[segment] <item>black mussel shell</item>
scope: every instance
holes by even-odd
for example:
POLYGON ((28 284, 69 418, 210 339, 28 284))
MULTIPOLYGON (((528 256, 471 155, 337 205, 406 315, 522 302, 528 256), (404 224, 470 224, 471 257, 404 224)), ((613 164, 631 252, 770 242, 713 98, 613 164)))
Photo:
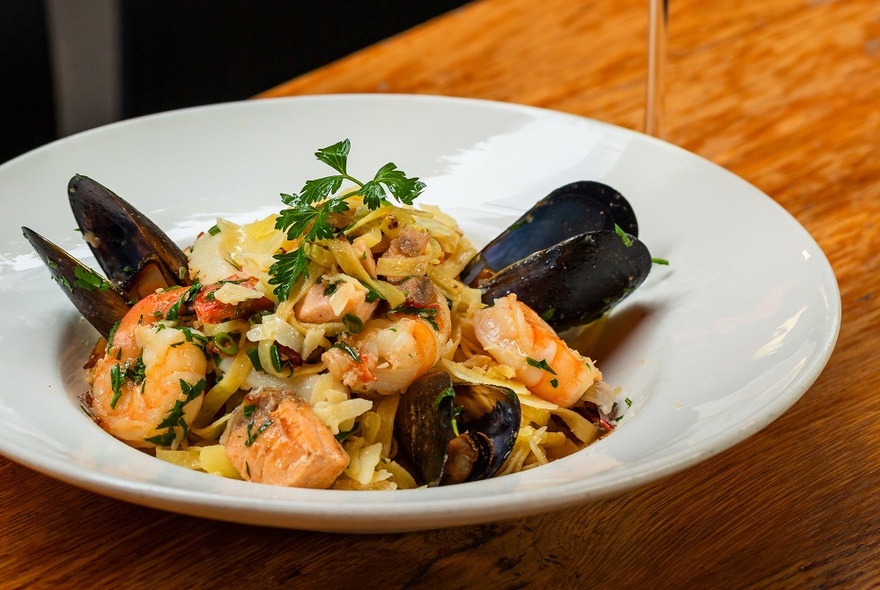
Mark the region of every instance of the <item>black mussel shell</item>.
POLYGON ((396 432, 399 450, 418 472, 417 476, 429 486, 446 485, 489 478, 496 473, 512 451, 521 421, 521 412, 518 399, 512 390, 489 385, 453 384, 447 373, 428 373, 415 381, 401 397, 396 418, 396 432), (454 421, 458 431, 456 435, 454 421))
POLYGON ((102 280, 98 274, 72 257, 67 252, 27 227, 22 227, 23 233, 44 263, 48 267, 53 278, 59 285, 76 308, 104 338, 108 338, 116 322, 126 314, 130 306, 129 296, 114 284, 102 280))
POLYGON ((564 195, 576 195, 581 198, 592 200, 607 207, 613 224, 612 227, 600 228, 596 229, 613 229, 613 225, 617 225, 627 234, 638 237, 639 233, 638 223, 632 206, 622 194, 612 187, 596 181, 577 181, 563 186, 550 193, 547 198, 561 199, 564 195))
POLYGON ((597 319, 630 294, 647 278, 652 266, 651 255, 643 243, 633 236, 612 230, 591 232, 575 236, 529 256, 503 269, 482 285, 482 301, 489 306, 498 298, 515 293, 518 299, 536 311, 557 331, 584 324, 597 319))
POLYGON ((109 279, 121 285, 135 301, 158 288, 188 284, 188 275, 185 271, 187 263, 186 255, 157 225, 131 205, 113 192, 97 182, 85 176, 76 175, 69 181, 68 190, 70 205, 83 236, 109 279))
POLYGON ((630 235, 638 236, 638 225, 633 209, 625 198, 616 190, 604 184, 593 181, 578 181, 563 186, 549 193, 514 223, 479 252, 460 274, 464 284, 472 284, 532 254, 579 234, 602 230, 613 230, 616 225, 630 235))

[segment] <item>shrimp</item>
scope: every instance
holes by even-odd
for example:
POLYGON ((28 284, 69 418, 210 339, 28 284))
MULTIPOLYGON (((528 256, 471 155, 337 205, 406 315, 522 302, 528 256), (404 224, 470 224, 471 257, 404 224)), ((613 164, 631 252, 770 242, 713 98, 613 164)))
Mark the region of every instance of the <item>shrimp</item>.
POLYGON ((93 364, 88 377, 93 389, 82 398, 83 404, 98 424, 112 435, 135 447, 175 446, 185 437, 189 427, 199 411, 204 393, 207 362, 200 340, 205 338, 194 330, 173 328, 173 319, 191 295, 190 289, 175 289, 151 293, 133 306, 120 322, 107 347, 106 354, 93 364))
POLYGON ((332 376, 354 390, 360 392, 375 391, 381 394, 404 392, 414 380, 428 372, 439 359, 440 351, 436 330, 424 320, 407 316, 396 320, 376 319, 368 321, 360 333, 341 340, 322 355, 322 360, 332 376))
POLYGON ((220 441, 230 461, 246 480, 265 484, 322 489, 330 487, 348 465, 349 457, 330 430, 318 417, 305 400, 277 389, 261 389, 250 392, 234 412, 220 441))
POLYGON ((409 296, 404 306, 388 311, 388 318, 373 319, 365 323, 362 331, 344 338, 322 355, 322 360, 334 377, 356 392, 376 391, 381 394, 402 393, 417 379, 429 371, 437 362, 447 348, 451 331, 450 313, 445 299, 426 277, 416 277, 405 282, 409 296))
POLYGON ((496 299, 493 306, 474 311, 473 323, 476 337, 485 350, 498 362, 513 368, 516 376, 532 393, 546 400, 567 408, 573 406, 594 383, 600 381, 602 376, 590 360, 569 347, 541 317, 528 306, 517 300, 516 295, 511 294, 503 298, 496 299))

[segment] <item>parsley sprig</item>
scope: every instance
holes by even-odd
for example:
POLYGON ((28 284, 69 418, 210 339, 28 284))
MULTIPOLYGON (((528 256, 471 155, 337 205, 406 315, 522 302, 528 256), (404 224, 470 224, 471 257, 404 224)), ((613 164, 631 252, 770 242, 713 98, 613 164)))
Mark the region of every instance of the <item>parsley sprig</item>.
POLYGON ((403 204, 411 205, 424 189, 426 185, 415 177, 408 177, 394 164, 390 162, 381 167, 370 181, 363 182, 350 175, 347 170, 351 141, 345 140, 319 150, 315 154, 317 159, 330 167, 338 173, 306 181, 299 194, 281 194, 282 201, 289 207, 280 213, 276 220, 275 228, 286 232, 288 240, 303 239, 296 250, 274 256, 275 261, 270 268, 270 284, 276 285, 273 292, 281 301, 286 300, 295 281, 301 276, 308 276, 308 245, 315 241, 335 238, 337 230, 330 221, 330 215, 349 211, 347 199, 354 196, 361 196, 366 207, 372 211, 391 202, 389 197, 403 204), (344 196, 334 197, 345 181, 353 182, 358 188, 344 196))

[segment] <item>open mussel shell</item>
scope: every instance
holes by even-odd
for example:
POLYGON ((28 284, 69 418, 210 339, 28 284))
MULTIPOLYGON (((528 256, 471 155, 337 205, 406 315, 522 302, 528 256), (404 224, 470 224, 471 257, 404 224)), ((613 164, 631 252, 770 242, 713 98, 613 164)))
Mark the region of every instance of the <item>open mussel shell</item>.
POLYGON ((423 482, 429 486, 446 485, 489 478, 497 472, 512 451, 521 422, 521 411, 518 399, 512 390, 496 386, 465 383, 453 384, 448 374, 436 372, 428 374, 415 381, 402 396, 396 417, 396 433, 399 451, 412 465, 423 482))
POLYGON ((503 269, 482 285, 482 302, 490 306, 498 298, 515 293, 518 299, 536 311, 557 331, 584 324, 597 319, 625 298, 645 280, 653 266, 651 256, 645 245, 636 238, 613 230, 591 232, 575 236, 529 256, 503 269))
POLYGON ((112 191, 86 176, 76 175, 69 181, 68 192, 71 208, 84 238, 109 279, 120 285, 136 300, 158 288, 188 284, 188 276, 186 272, 187 259, 181 249, 152 221, 112 191))
POLYGON ((618 191, 604 184, 593 181, 578 181, 563 186, 549 193, 502 233, 480 251, 461 273, 462 282, 472 284, 528 256, 576 235, 599 230, 613 230, 616 225, 629 235, 638 236, 638 224, 632 207, 618 191))
POLYGON ((22 227, 23 233, 45 265, 49 268, 52 277, 59 285, 83 317, 91 323, 103 337, 107 338, 116 322, 126 314, 130 306, 129 296, 116 285, 104 280, 91 269, 81 263, 59 247, 27 227, 22 227))

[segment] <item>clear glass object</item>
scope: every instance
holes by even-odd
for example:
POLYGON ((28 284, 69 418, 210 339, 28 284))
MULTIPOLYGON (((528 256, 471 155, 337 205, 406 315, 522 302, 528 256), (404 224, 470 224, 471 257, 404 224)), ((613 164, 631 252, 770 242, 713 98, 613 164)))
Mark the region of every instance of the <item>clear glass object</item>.
POLYGON ((648 49, 645 120, 645 133, 661 139, 665 137, 665 84, 666 50, 668 19, 668 0, 648 0, 649 8, 648 33, 648 49))

